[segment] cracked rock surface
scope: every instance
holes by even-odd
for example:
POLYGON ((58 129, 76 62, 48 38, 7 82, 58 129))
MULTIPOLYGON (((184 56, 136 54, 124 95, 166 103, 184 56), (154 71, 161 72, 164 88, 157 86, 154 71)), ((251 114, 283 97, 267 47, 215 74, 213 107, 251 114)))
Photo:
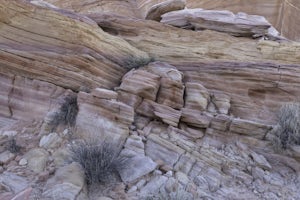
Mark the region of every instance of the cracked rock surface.
MULTIPOLYGON (((258 13, 234 14, 228 11, 207 11, 199 8, 212 8, 210 1, 176 0, 83 1, 47 0, 0 0, 0 199, 66 199, 71 200, 150 199, 300 199, 300 164, 299 145, 295 145, 282 152, 274 151, 271 140, 272 131, 277 122, 277 110, 286 103, 296 101, 300 93, 300 44, 277 35, 271 39, 267 30, 271 25, 265 18, 252 15, 258 13), (88 161, 74 160, 74 146, 82 143, 87 145, 75 153, 83 153, 84 148, 100 146, 108 142, 115 150, 108 155, 119 162, 103 166, 100 162, 91 164, 95 173, 100 169, 105 169, 112 174, 104 184, 104 179, 92 184, 87 175, 88 161), (240 22, 246 20, 246 25, 240 22)), ((238 4, 231 8, 216 0, 215 9, 222 5, 231 10, 246 11, 238 4)), ((97 160, 102 155, 91 156, 91 161, 97 160)), ((273 16, 266 12, 267 19, 273 16)), ((299 28, 295 27, 287 36, 299 28)))

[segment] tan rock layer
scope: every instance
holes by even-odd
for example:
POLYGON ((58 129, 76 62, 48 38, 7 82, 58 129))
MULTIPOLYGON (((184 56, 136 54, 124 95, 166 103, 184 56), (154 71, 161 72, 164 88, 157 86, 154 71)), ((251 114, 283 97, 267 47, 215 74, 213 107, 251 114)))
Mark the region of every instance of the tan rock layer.
POLYGON ((201 84, 210 91, 221 91, 231 97, 230 101, 231 105, 230 109, 230 113, 243 119, 250 119, 254 121, 274 122, 276 119, 276 113, 280 107, 284 103, 297 100, 300 94, 299 90, 300 82, 300 71, 299 65, 284 65, 267 63, 247 62, 203 62, 186 65, 177 65, 177 69, 184 73, 184 82, 197 82, 201 84))
POLYGON ((234 36, 253 37, 257 37, 266 35, 271 25, 264 17, 255 15, 249 15, 245 13, 239 13, 235 14, 229 11, 223 10, 205 10, 198 8, 200 9, 186 9, 167 13, 161 16, 162 18, 161 22, 167 24, 182 28, 196 30, 196 31, 208 29, 227 33, 234 36))
MULTIPOLYGON (((174 10, 182 9, 182 5, 186 4, 187 8, 200 8, 214 10, 229 10, 235 13, 244 12, 248 14, 264 16, 283 36, 293 40, 300 41, 299 28, 299 15, 300 5, 298 0, 252 0, 250 4, 248 0, 234 0, 230 1, 216 0, 185 0, 187 1, 179 0, 171 0, 167 1, 163 0, 131 0, 127 1, 119 0, 96 0, 89 2, 78 0, 67 1, 65 0, 44 0, 58 7, 65 9, 72 10, 76 12, 84 14, 97 13, 117 13, 120 15, 127 17, 133 17, 159 20, 161 14, 174 10)), ((42 0, 33 0, 37 2, 42 0)))
POLYGON ((186 4, 188 8, 199 8, 217 10, 229 10, 235 13, 240 12, 244 12, 248 14, 260 15, 266 17, 269 22, 284 36, 288 38, 293 40, 300 41, 300 24, 299 20, 300 2, 297 0, 251 0, 251 4, 248 0, 233 0, 229 1, 217 0, 187 0, 186 4))
POLYGON ((101 13, 105 12, 106 13, 118 13, 121 15, 129 17, 139 17, 140 13, 137 9, 136 3, 135 0, 125 0, 127 1, 121 0, 96 0, 90 1, 74 0, 70 1, 66 0, 44 0, 56 6, 64 9, 68 9, 76 12, 84 14, 100 12, 101 13))
POLYGON ((211 31, 207 31, 195 32, 172 27, 153 21, 130 19, 113 15, 93 14, 95 15, 88 15, 97 22, 99 26, 111 33, 119 36, 125 39, 132 45, 148 53, 157 60, 166 61, 170 63, 187 62, 196 62, 203 59, 216 60, 214 59, 226 60, 275 62, 282 63, 299 63, 300 57, 300 43, 281 43, 273 41, 260 41, 244 38, 237 38, 224 34, 211 31))
POLYGON ((136 49, 123 40, 105 33, 91 20, 86 17, 68 11, 52 8, 39 7, 24 1, 1 0, 0 7, 0 72, 5 73, 9 72, 27 77, 54 83, 61 86, 75 90, 79 90, 83 87, 89 88, 100 87, 110 88, 119 84, 119 80, 126 71, 127 63, 129 66, 131 61, 148 58, 147 54, 136 49))

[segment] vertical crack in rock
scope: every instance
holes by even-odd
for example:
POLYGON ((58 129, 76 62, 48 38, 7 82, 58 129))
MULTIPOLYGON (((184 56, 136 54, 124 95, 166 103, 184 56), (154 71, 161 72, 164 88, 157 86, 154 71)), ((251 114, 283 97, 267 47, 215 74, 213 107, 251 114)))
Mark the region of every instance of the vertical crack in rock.
POLYGON ((8 99, 8 108, 10 113, 10 117, 13 117, 13 111, 11 103, 12 103, 12 96, 14 92, 15 88, 15 82, 16 76, 13 76, 12 83, 12 87, 10 91, 9 90, 8 99))

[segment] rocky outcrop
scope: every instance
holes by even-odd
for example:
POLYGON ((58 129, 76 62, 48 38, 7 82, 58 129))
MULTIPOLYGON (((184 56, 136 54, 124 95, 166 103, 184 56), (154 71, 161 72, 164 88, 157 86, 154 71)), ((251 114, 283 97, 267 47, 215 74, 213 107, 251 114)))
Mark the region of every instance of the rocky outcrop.
POLYGON ((24 1, 13 1, 3 0, 0 7, 1 14, 0 20, 3 24, 0 33, 1 39, 0 54, 1 62, 0 73, 19 75, 48 82, 54 83, 60 86, 78 91, 87 88, 103 87, 107 88, 111 88, 117 85, 120 79, 127 70, 128 65, 135 60, 144 59, 148 58, 147 54, 136 49, 120 38, 112 36, 104 32, 97 26, 95 22, 84 16, 60 9, 39 7, 24 1))
POLYGON ((222 9, 229 10, 235 13, 244 12, 249 14, 258 15, 266 17, 269 22, 284 36, 290 39, 299 41, 299 33, 298 29, 299 25, 299 21, 295 19, 299 18, 299 9, 300 5, 298 1, 294 0, 293 1, 281 0, 274 1, 272 0, 254 0, 249 3, 249 1, 245 0, 221 1, 223 0, 204 0, 200 1, 194 0, 187 0, 186 4, 188 8, 200 8, 214 10, 218 10, 222 9))
POLYGON ((89 93, 80 92, 78 96, 78 103, 79 111, 77 115, 76 121, 77 131, 80 137, 89 138, 100 138, 101 142, 102 138, 107 138, 107 140, 113 140, 117 143, 124 142, 127 137, 129 133, 129 125, 133 122, 134 118, 134 111, 132 107, 120 102, 116 101, 116 99, 109 99, 98 97, 104 95, 99 95, 95 96, 89 93))
POLYGON ((201 60, 215 60, 238 61, 242 62, 249 61, 277 63, 284 64, 282 63, 297 64, 299 61, 299 44, 294 42, 266 41, 261 41, 245 38, 239 38, 233 37, 227 34, 210 31, 205 31, 197 32, 175 28, 156 22, 148 20, 142 20, 130 19, 113 15, 94 14, 89 16, 99 24, 99 26, 106 30, 110 33, 121 37, 137 48, 148 52, 150 56, 158 60, 178 65, 180 63, 187 65, 191 62, 198 62, 201 60))
MULTIPOLYGON (((291 1, 283 0, 279 0, 275 1, 271 0, 253 0, 250 5, 249 2, 245 0, 234 0, 230 2, 219 0, 211 0, 213 1, 205 0, 200 1, 194 0, 185 0, 187 1, 179 0, 141 0, 119 1, 114 0, 96 1, 87 3, 77 0, 71 2, 63 0, 45 0, 45 1, 53 4, 58 7, 84 14, 99 13, 115 13, 127 17, 132 17, 145 19, 150 19, 158 21, 160 20, 162 14, 176 10, 182 10, 185 5, 188 9, 201 8, 211 10, 228 10, 234 13, 242 12, 253 15, 263 16, 279 31, 281 35, 293 40, 299 41, 299 23, 297 19, 299 16, 299 3, 295 0, 291 1)), ((39 4, 45 6, 46 3, 42 0, 31 0, 32 3, 39 4)), ((52 7, 54 5, 46 5, 52 7)))
MULTIPOLYGON (((0 101, 1 111, 1 115, 17 119, 31 118, 41 118, 57 103, 57 99, 62 98, 67 92, 65 89, 53 84, 37 80, 34 80, 20 76, 0 74, 1 87, 4 89, 0 93, 1 96, 0 101), (27 116, 30 111, 31 116, 27 116)), ((0 67, 1 70, 5 68, 0 67)))
POLYGON ((201 10, 203 9, 184 9, 186 10, 175 11, 164 14, 161 21, 163 23, 187 29, 191 29, 197 31, 208 29, 227 33, 234 36, 254 37, 258 37, 263 36, 267 34, 268 30, 271 26, 264 17, 252 15, 248 15, 245 13, 237 13, 236 15, 231 12, 227 11, 201 10))
POLYGON ((284 102, 294 101, 299 92, 296 88, 299 83, 297 82, 298 78, 298 65, 286 65, 266 63, 250 62, 205 62, 194 65, 190 64, 189 66, 183 65, 177 67, 184 75, 187 82, 197 82, 208 88, 212 91, 218 91, 230 96, 230 100, 225 96, 221 101, 218 101, 225 106, 224 109, 228 111, 228 102, 230 101, 230 112, 235 116, 238 116, 243 119, 250 119, 256 121, 263 121, 266 123, 273 123, 276 119, 276 112, 284 102))
MULTIPOLYGON (((248 199, 299 199, 299 148, 295 145, 282 155, 276 153, 270 143, 270 132, 276 120, 276 111, 284 101, 294 101, 299 95, 299 44, 285 40, 267 41, 263 38, 256 40, 250 37, 237 37, 210 30, 199 31, 186 30, 143 18, 159 20, 161 14, 184 6, 182 1, 83 1, 48 0, 55 5, 40 0, 12 1, 2 0, 0 7, 0 20, 2 24, 0 31, 0 89, 0 174, 0 198, 13 198, 74 199, 122 199, 139 199, 162 195, 165 200, 180 194, 182 199, 237 199, 241 197, 248 199), (118 165, 113 168, 115 177, 111 181, 116 182, 113 189, 101 183, 94 188, 85 179, 85 167, 73 162, 70 146, 82 140, 100 144, 104 141, 117 145, 118 165), (137 17, 135 11, 140 12, 137 17)), ((246 35, 260 32, 249 27, 246 35)))
MULTIPOLYGON (((135 0, 122 1, 120 0, 97 0, 89 2, 87 2, 79 0, 72 1, 58 0, 43 0, 50 3, 60 8, 71 10, 75 12, 83 14, 96 13, 117 13, 124 16, 129 17, 139 17, 140 13, 136 6, 136 4, 135 0)), ((32 0, 30 1, 33 2, 32 0)), ((37 0, 40 1, 42 0, 37 0)))

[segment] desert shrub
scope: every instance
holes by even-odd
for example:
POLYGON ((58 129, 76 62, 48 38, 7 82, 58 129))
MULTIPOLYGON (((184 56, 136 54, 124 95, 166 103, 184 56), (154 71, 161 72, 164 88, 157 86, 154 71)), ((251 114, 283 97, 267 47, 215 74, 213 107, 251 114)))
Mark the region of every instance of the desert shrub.
POLYGON ((10 138, 7 142, 7 150, 11 152, 12 153, 16 153, 20 152, 21 148, 21 147, 17 145, 16 140, 15 138, 10 138))
POLYGON ((167 193, 166 190, 160 190, 157 194, 153 195, 150 195, 144 198, 144 200, 194 200, 194 198, 192 194, 186 191, 183 187, 179 187, 177 190, 170 193, 167 193))
POLYGON ((52 112, 48 114, 49 122, 48 121, 50 128, 51 126, 51 131, 54 131, 56 127, 60 125, 60 124, 65 125, 67 125, 71 127, 75 125, 77 114, 78 113, 77 96, 75 95, 69 95, 71 96, 66 96, 62 101, 61 105, 59 109, 52 112))
POLYGON ((148 65, 150 62, 154 62, 154 58, 150 57, 146 58, 138 58, 134 57, 130 57, 125 60, 124 59, 123 67, 127 69, 128 70, 135 68, 135 69, 140 67, 148 65))
POLYGON ((290 104, 283 105, 279 111, 278 116, 278 124, 273 128, 272 133, 274 137, 273 138, 273 142, 272 140, 274 146, 277 150, 290 148, 289 147, 292 145, 299 145, 300 143, 300 103, 288 103, 290 104))
POLYGON ((75 96, 67 96, 64 101, 64 102, 61 107, 62 118, 62 122, 66 125, 74 126, 73 125, 75 124, 76 118, 78 112, 77 97, 75 96))
POLYGON ((70 151, 71 149, 72 160, 79 163, 82 167, 84 171, 87 183, 87 184, 102 183, 104 184, 113 182, 120 177, 118 172, 122 167, 126 167, 126 159, 119 157, 120 148, 116 144, 105 141, 101 143, 89 142, 82 142, 75 144, 71 145, 70 151))

